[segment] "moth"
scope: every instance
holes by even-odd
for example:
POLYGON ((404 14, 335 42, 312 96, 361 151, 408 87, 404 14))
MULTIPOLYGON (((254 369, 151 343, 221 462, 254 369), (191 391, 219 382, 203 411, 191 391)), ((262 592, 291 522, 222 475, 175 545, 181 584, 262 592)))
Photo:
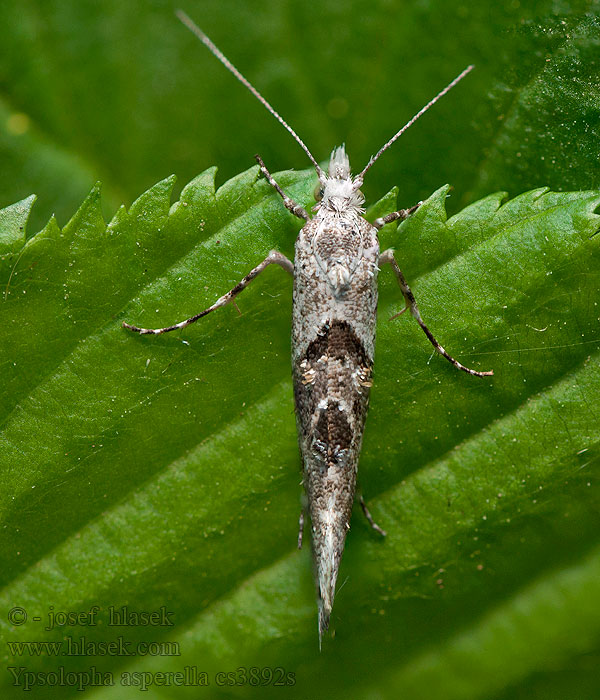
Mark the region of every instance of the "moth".
MULTIPOLYGON (((178 17, 288 131, 303 149, 314 166, 318 179, 313 216, 284 193, 259 156, 255 156, 262 174, 281 197, 285 208, 305 222, 296 240, 294 263, 275 249, 234 287, 208 308, 185 320, 167 327, 155 329, 142 328, 123 322, 124 327, 137 333, 156 335, 184 328, 217 309, 231 303, 268 265, 279 265, 293 277, 292 341, 292 369, 298 437, 303 467, 303 477, 312 533, 312 546, 318 601, 319 644, 329 625, 338 573, 356 492, 357 470, 372 381, 379 270, 381 265, 388 264, 392 267, 405 302, 404 311, 409 310, 437 352, 458 369, 479 377, 491 376, 493 371, 480 372, 462 365, 441 346, 422 319, 414 296, 390 249, 380 253, 377 233, 387 223, 403 220, 414 212, 421 204, 390 213, 370 223, 364 218, 364 198, 361 188, 365 174, 381 155, 426 111, 469 73, 473 66, 467 67, 426 105, 377 152, 358 175, 352 177, 348 158, 343 145, 334 149, 325 173, 300 137, 185 13, 177 11, 178 17)), ((369 524, 382 535, 386 534, 375 522, 360 495, 360 503, 369 524)), ((306 503, 300 513, 298 547, 302 545, 306 503)))

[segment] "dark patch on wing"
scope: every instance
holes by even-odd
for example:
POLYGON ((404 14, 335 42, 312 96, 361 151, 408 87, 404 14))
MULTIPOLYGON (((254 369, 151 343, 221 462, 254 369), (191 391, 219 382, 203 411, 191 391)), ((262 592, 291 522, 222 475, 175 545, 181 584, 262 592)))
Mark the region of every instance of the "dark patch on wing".
POLYGON ((372 365, 361 340, 347 321, 336 320, 323 326, 308 347, 306 355, 294 367, 294 390, 299 428, 304 448, 321 455, 328 467, 341 464, 362 434, 368 403, 370 385, 361 384, 360 377, 370 378, 372 365), (319 404, 327 398, 327 407, 319 408, 319 404), (350 414, 340 408, 347 404, 350 414), (307 381, 307 369, 310 373, 311 381, 307 381))
POLYGON ((331 325, 326 325, 320 329, 318 335, 309 345, 307 351, 307 360, 311 364, 324 355, 340 360, 345 360, 348 365, 371 367, 371 363, 367 355, 362 342, 348 322, 336 319, 331 325))
POLYGON ((347 451, 351 446, 353 438, 352 428, 344 411, 340 410, 340 406, 338 402, 332 402, 326 409, 322 409, 315 427, 315 433, 314 438, 326 447, 327 452, 326 456, 327 466, 331 466, 339 464, 339 459, 343 451, 347 451))

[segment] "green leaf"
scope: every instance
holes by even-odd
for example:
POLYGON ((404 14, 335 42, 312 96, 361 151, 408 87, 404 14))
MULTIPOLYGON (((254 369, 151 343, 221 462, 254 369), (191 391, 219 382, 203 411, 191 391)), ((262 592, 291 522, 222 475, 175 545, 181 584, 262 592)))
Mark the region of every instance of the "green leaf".
MULTIPOLYGON (((171 206, 172 177, 157 184, 106 224, 96 186, 64 229, 53 220, 34 237, 25 230, 31 199, 0 212, 0 241, 7 241, 0 268, 0 364, 5 388, 0 406, 0 467, 2 475, 0 560, 3 664, 37 673, 96 668, 114 675, 115 687, 96 690, 95 697, 136 698, 140 687, 123 687, 121 673, 182 671, 188 665, 208 674, 207 697, 219 697, 233 689, 217 686, 217 672, 280 667, 293 674, 298 697, 518 698, 552 680, 583 698, 597 697, 597 679, 570 671, 598 653, 599 539, 597 395, 600 389, 600 341, 597 300, 600 272, 598 192, 553 193, 541 188, 507 201, 493 194, 447 219, 443 186, 409 220, 381 232, 382 245, 393 245, 428 325, 447 349, 465 364, 496 373, 490 380, 466 376, 435 354, 419 327, 406 316, 388 321, 403 305, 391 271, 382 270, 375 380, 358 478, 374 516, 390 534, 381 541, 356 512, 347 542, 332 623, 336 635, 318 652, 315 596, 308 548, 295 550, 301 490, 289 360, 291 281, 280 269, 268 269, 237 299, 240 312, 229 306, 181 332, 154 337, 132 335, 121 327, 122 320, 153 327, 181 320, 209 305, 276 247, 291 257, 298 224, 253 168, 214 190, 214 168, 193 180, 171 206), (90 647, 80 656, 22 653, 5 642, 78 640, 83 635, 88 642, 179 642, 181 655, 95 656, 90 647), (132 611, 166 610, 175 626, 109 626, 109 611, 125 605, 132 611), (45 628, 48 611, 88 611, 97 605, 100 624, 45 628), (9 625, 7 612, 18 605, 28 613, 25 625, 9 625)), ((285 190, 309 207, 315 174, 286 172, 277 176, 285 190)), ((198 688, 153 686, 153 697, 198 697, 198 688)), ((394 191, 369 211, 370 218, 394 206, 394 191)), ((250 681, 234 690, 237 697, 254 697, 257 688, 250 681)), ((14 675, 1 677, 7 695, 14 691, 14 675)), ((280 686, 261 687, 261 697, 281 694, 280 686)))
POLYGON ((0 254, 4 258, 15 251, 19 251, 23 246, 25 242, 25 232, 32 206, 36 199, 35 194, 6 208, 1 211, 0 228, 0 254))

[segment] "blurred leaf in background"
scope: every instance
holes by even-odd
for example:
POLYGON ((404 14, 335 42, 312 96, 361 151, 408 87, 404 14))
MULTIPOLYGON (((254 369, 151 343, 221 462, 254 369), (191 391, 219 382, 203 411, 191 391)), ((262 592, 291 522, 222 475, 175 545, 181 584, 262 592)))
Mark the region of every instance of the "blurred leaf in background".
MULTIPOLYGON (((305 2, 211 0, 182 6, 293 125, 320 161, 343 141, 357 170, 382 143, 467 64, 474 63, 477 69, 430 113, 413 127, 369 174, 366 191, 372 202, 395 184, 400 187, 402 205, 410 206, 448 181, 456 188, 451 210, 494 190, 508 189, 511 195, 545 184, 554 189, 587 189, 599 186, 598 141, 598 44, 600 35, 597 2, 577 1, 447 3, 443 1, 397 3, 381 0, 305 2)), ((182 184, 204 169, 217 163, 221 182, 253 164, 252 157, 258 151, 272 170, 307 167, 306 157, 290 137, 174 17, 175 2, 136 2, 51 0, 47 2, 1 3, 0 16, 4 36, 0 48, 0 205, 5 206, 36 192, 40 199, 33 212, 30 233, 42 227, 54 211, 63 226, 97 179, 103 181, 107 216, 159 180, 175 172, 182 184)))
MULTIPOLYGON (((335 3, 206 3, 183 6, 294 126, 320 159, 344 139, 356 168, 468 62, 476 71, 421 121, 370 171, 366 189, 372 201, 398 184, 400 207, 431 195, 412 219, 381 231, 382 246, 394 245, 428 324, 448 349, 469 364, 496 371, 491 381, 461 375, 432 352, 420 329, 408 319, 386 322, 402 306, 392 275, 383 272, 375 381, 360 470, 364 495, 390 536, 382 542, 355 516, 347 546, 333 621, 336 634, 319 655, 309 549, 294 551, 300 489, 289 363, 291 284, 281 270, 269 270, 240 297, 241 317, 230 307, 177 334, 153 338, 132 336, 119 327, 124 319, 152 327, 183 318, 213 302, 275 246, 290 256, 298 226, 252 167, 215 192, 214 168, 193 179, 173 206, 174 171, 184 183, 205 166, 219 165, 219 183, 234 175, 259 151, 271 168, 307 165, 297 145, 175 19, 171 3, 54 2, 0 8, 5 35, 0 52, 0 187, 6 207, 0 214, 1 433, 0 629, 4 664, 46 673, 64 660, 22 653, 5 643, 75 639, 179 642, 182 656, 110 657, 87 654, 65 659, 69 671, 96 667, 115 673, 116 687, 92 692, 100 700, 138 696, 119 682, 121 672, 178 670, 194 665, 211 676, 211 688, 153 687, 151 697, 277 697, 494 698, 597 698, 600 627, 598 467, 599 317, 598 180, 598 20, 594 3, 565 2, 452 4, 335 3), (110 606, 171 611, 176 627, 73 627, 44 632, 31 618, 53 605, 55 610, 87 610, 99 604, 104 622, 110 606), (215 687, 216 673, 241 667, 292 671, 295 686, 215 687), (7 610, 22 605, 31 619, 21 627, 7 624, 7 610)), ((315 174, 307 171, 279 176, 291 195, 310 206, 315 174)), ((372 217, 396 208, 395 189, 370 211, 372 217)), ((47 686, 40 695, 65 697, 77 690, 47 686)), ((9 672, 0 678, 6 697, 18 691, 9 672)))

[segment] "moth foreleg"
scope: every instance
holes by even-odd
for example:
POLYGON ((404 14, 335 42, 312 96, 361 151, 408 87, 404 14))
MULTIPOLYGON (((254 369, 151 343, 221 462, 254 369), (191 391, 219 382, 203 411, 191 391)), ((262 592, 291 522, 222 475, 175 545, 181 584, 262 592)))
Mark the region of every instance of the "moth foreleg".
POLYGON ((142 328, 123 322, 122 326, 134 332, 142 334, 160 334, 184 328, 210 313, 211 312, 232 302, 238 294, 242 291, 267 267, 272 264, 277 264, 293 276, 293 263, 285 256, 276 250, 272 250, 266 258, 257 266, 252 270, 234 287, 228 292, 217 300, 213 305, 197 314, 181 322, 164 328, 152 329, 142 328))
POLYGON ((372 224, 378 231, 385 225, 394 221, 399 220, 403 220, 407 218, 417 210, 423 202, 419 202, 419 203, 412 207, 408 209, 404 209, 392 212, 383 217, 377 218, 372 224))
POLYGON ((379 260, 380 265, 387 263, 390 264, 395 274, 405 300, 406 306, 400 314, 409 309, 412 315, 418 323, 434 347, 436 351, 444 357, 458 369, 475 376, 489 376, 493 375, 493 371, 488 371, 482 372, 471 369, 463 365, 446 352, 446 351, 436 339, 422 319, 414 296, 406 280, 393 255, 392 249, 388 249, 381 254, 379 260))
POLYGON ((279 185, 274 179, 266 167, 260 156, 256 153, 255 157, 260 167, 262 173, 268 181, 271 186, 275 189, 282 198, 285 206, 290 212, 299 218, 309 221, 309 216, 305 209, 285 194, 279 185))
POLYGON ((373 519, 371 514, 365 503, 362 493, 359 497, 359 501, 364 514, 367 520, 371 527, 384 537, 387 535, 386 531, 381 528, 373 519))

